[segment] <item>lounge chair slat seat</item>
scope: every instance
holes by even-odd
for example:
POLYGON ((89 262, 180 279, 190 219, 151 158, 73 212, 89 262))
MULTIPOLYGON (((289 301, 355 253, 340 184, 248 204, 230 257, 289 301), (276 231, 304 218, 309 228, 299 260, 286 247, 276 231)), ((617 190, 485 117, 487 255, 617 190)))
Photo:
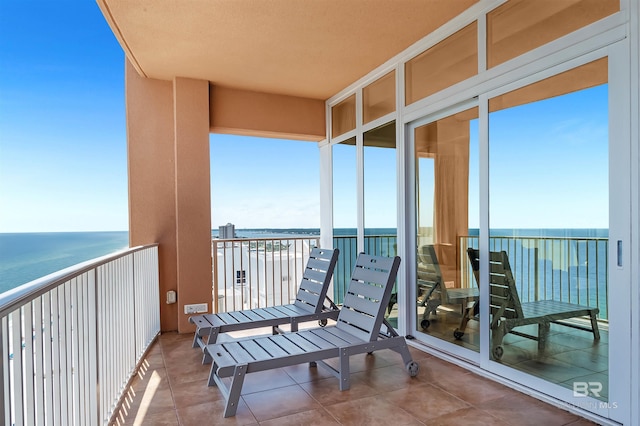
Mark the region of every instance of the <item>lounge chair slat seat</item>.
POLYGON ((300 332, 298 333, 294 333, 290 335, 287 335, 290 341, 298 346, 306 352, 313 351, 319 349, 326 349, 334 346, 328 344, 328 342, 321 339, 311 333, 305 332, 300 332))
POLYGON ((370 314, 354 311, 347 308, 341 310, 335 325, 322 328, 255 338, 229 343, 210 344, 205 346, 205 352, 212 361, 208 385, 219 385, 226 400, 224 417, 235 415, 245 374, 288 366, 307 362, 324 366, 338 378, 340 390, 350 389, 349 357, 354 354, 368 353, 382 349, 392 349, 401 355, 410 375, 415 376, 418 372, 418 365, 413 362, 404 337, 400 336, 386 323, 387 334, 380 333, 386 306, 389 300, 399 265, 400 259, 396 257, 391 263, 383 258, 377 258, 361 254, 356 261, 356 268, 376 268, 376 274, 368 274, 370 282, 364 284, 352 279, 350 285, 382 285, 383 290, 376 301, 378 307, 370 314), (367 329, 358 329, 358 335, 348 332, 354 327, 345 323, 345 315, 348 320, 363 325, 367 329), (340 357, 337 369, 325 363, 325 359, 340 357), (221 379, 225 377, 233 377, 229 386, 221 379), (388 263, 392 264, 388 270, 381 269, 388 263), (366 320, 356 319, 357 315, 365 316, 366 320))
POLYGON ((272 358, 272 356, 263 346, 259 345, 256 341, 251 340, 242 341, 238 342, 240 345, 243 351, 250 355, 253 359, 258 361, 272 358))
MULTIPOLYGON (((337 249, 332 250, 313 248, 310 253, 303 275, 295 302, 274 308, 260 308, 248 310, 199 315, 190 317, 189 321, 197 326, 194 335, 193 347, 201 347, 203 351, 207 344, 215 343, 219 334, 228 332, 265 327, 272 327, 274 333, 280 332, 279 325, 290 324, 291 331, 297 331, 299 322, 322 321, 324 325, 328 319, 336 319, 339 311, 336 305, 326 296, 339 253, 337 249), (328 306, 324 305, 327 300, 328 306)), ((209 361, 205 352, 203 362, 209 361)))
POLYGON ((364 340, 366 340, 336 327, 333 327, 324 329, 321 330, 317 330, 317 334, 326 340, 330 341, 338 346, 352 345, 364 340))
MULTIPOLYGON (((223 324, 233 324, 239 322, 236 318, 232 316, 227 313, 221 313, 218 317, 219 321, 223 324)), ((204 317, 207 318, 206 314, 204 317)))
POLYGON ((289 318, 289 315, 287 315, 283 312, 275 307, 267 307, 262 309, 262 312, 272 315, 273 318, 289 318))
POLYGON ((261 339, 258 341, 256 338, 256 342, 266 351, 271 354, 272 357, 279 357, 288 355, 288 353, 281 347, 274 343, 273 339, 271 337, 267 338, 261 339))
POLYGON ((246 351, 244 347, 238 342, 231 342, 222 346, 226 351, 233 359, 236 364, 242 363, 246 363, 254 361, 256 359, 250 353, 246 351))
POLYGON ((270 312, 276 311, 281 313, 284 317, 288 317, 306 315, 310 313, 310 309, 304 309, 295 305, 291 304, 292 305, 287 305, 275 306, 271 308, 268 308, 270 312))

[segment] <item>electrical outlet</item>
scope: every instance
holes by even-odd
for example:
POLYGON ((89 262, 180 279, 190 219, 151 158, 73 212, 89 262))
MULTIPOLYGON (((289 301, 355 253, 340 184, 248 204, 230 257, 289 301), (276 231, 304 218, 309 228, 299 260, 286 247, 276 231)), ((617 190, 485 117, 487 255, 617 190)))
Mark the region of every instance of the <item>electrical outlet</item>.
POLYGON ((184 312, 185 314, 189 314, 204 313, 208 311, 208 307, 207 303, 203 303, 199 304, 194 304, 184 305, 184 312))

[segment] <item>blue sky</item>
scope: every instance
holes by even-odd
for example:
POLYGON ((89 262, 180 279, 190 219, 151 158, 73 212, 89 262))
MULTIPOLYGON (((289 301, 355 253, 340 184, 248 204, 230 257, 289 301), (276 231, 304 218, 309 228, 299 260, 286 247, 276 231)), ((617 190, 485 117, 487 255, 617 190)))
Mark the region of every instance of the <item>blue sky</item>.
MULTIPOLYGON (((128 216, 126 140, 124 85, 124 54, 94 1, 64 1, 0 0, 0 232, 93 231, 128 230, 128 216)), ((231 221, 239 228, 264 227, 319 227, 319 156, 317 144, 212 135, 212 228, 231 221), (222 180, 226 185, 215 185, 222 180)))
MULTIPOLYGON (((66 1, 0 0, 0 232, 93 231, 128 230, 128 212, 124 80, 124 54, 94 1, 66 1)), ((499 228, 608 227, 607 87, 601 87, 491 114, 490 118, 491 226, 499 228)), ((212 228, 232 222, 238 229, 268 227, 319 227, 319 151, 316 143, 211 135, 212 228)), ((365 227, 395 227, 395 208, 387 201, 395 198, 394 162, 384 153, 365 158, 367 168, 376 172, 365 176, 365 185, 376 190, 365 189, 365 227)), ((355 153, 345 153, 338 162, 344 170, 337 170, 335 227, 355 227, 355 153)), ((469 226, 477 226, 477 193, 471 204, 469 226)))

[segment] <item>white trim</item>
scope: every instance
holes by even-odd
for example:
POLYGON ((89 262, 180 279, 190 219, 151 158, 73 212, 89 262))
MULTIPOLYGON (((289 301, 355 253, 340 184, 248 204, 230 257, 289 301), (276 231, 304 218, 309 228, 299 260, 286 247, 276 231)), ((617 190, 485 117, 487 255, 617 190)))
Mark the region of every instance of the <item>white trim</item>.
POLYGON ((479 222, 479 234, 480 270, 486 272, 480 274, 479 293, 479 307, 480 324, 485 326, 480 326, 480 354, 481 352, 480 366, 484 369, 488 370, 490 366, 489 356, 490 348, 490 329, 486 325, 490 325, 489 291, 490 287, 488 274, 489 268, 489 157, 489 147, 488 96, 484 94, 479 96, 479 129, 478 133, 479 143, 479 211, 480 215, 479 222))
MULTIPOLYGON (((404 97, 404 64, 397 64, 395 70, 396 80, 396 148, 397 200, 397 255, 403 259, 398 275, 398 312, 407 312, 408 307, 413 306, 410 296, 406 290, 410 281, 407 273, 411 269, 410 256, 411 251, 406 250, 408 245, 407 232, 409 225, 408 211, 407 207, 412 201, 412 196, 406 192, 407 178, 405 163, 406 154, 408 150, 405 138, 405 127, 400 119, 403 113, 404 97)), ((398 330, 400 334, 405 335, 411 330, 406 321, 406 315, 398 315, 398 330)))
POLYGON ((356 193, 357 203, 356 207, 357 217, 357 253, 364 252, 364 163, 363 152, 364 148, 362 126, 363 107, 362 106, 362 88, 359 88, 356 92, 356 178, 356 193))
MULTIPOLYGON (((415 129, 437 121, 455 114, 478 106, 478 101, 474 99, 469 99, 464 102, 460 102, 445 109, 421 118, 406 124, 407 151, 405 154, 407 166, 406 178, 408 190, 406 192, 412 195, 411 204, 407 206, 407 216, 411 214, 411 227, 407 234, 411 236, 407 241, 406 251, 412 254, 406 263, 409 268, 407 274, 408 278, 407 282, 415 282, 416 250, 417 221, 416 214, 417 208, 416 201, 416 161, 414 156, 415 148, 415 129)), ((417 340, 427 345, 437 346, 443 351, 460 359, 479 364, 481 356, 479 352, 446 341, 422 332, 417 329, 417 321, 415 313, 415 302, 408 305, 410 310, 405 311, 410 317, 411 329, 417 340)), ((416 300, 415 285, 410 289, 406 289, 410 300, 416 300)))
POLYGON ((333 145, 345 142, 346 141, 355 137, 356 137, 358 129, 357 128, 350 131, 349 131, 338 136, 333 138, 329 138, 330 142, 330 145, 333 145))
POLYGON ((383 116, 373 120, 368 123, 362 125, 362 134, 372 130, 396 120, 397 116, 397 111, 392 112, 387 114, 383 116))
POLYGON ((631 314, 632 310, 631 299, 631 230, 633 226, 631 219, 631 206, 629 202, 631 198, 631 134, 630 96, 629 89, 631 84, 628 51, 629 45, 628 40, 609 46, 609 224, 609 274, 608 289, 610 310, 608 310, 610 326, 609 335, 609 383, 616 386, 609 386, 609 401, 617 403, 620 407, 609 410, 609 417, 617 421, 628 423, 631 409, 630 395, 631 391, 630 372, 632 368, 631 349, 631 314), (617 265, 617 241, 622 242, 622 266, 617 265))
MULTIPOLYGON (((633 285, 631 291, 632 306, 631 313, 631 338, 630 359, 635 360, 640 360, 640 283, 640 242, 640 129, 639 119, 640 112, 640 0, 632 0, 627 6, 629 17, 629 27, 630 39, 628 55, 630 59, 630 117, 635 117, 630 124, 631 154, 632 162, 632 173, 631 177, 632 183, 631 204, 632 229, 631 241, 629 245, 631 258, 630 272, 633 285)), ((632 386, 630 396, 630 401, 640 401, 640 363, 636 362, 631 365, 630 375, 632 386)), ((637 422, 640 417, 640 404, 631 404, 630 418, 637 422)))

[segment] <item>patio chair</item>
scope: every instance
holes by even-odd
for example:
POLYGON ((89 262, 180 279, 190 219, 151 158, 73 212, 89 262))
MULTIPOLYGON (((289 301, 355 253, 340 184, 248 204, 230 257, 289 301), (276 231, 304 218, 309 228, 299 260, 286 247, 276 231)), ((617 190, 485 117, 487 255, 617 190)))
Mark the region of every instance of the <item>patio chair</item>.
POLYGON ((221 333, 265 327, 271 327, 274 334, 281 333, 279 325, 290 324, 291 331, 297 331, 299 323, 317 320, 321 326, 325 326, 328 319, 336 319, 340 310, 327 295, 328 288, 335 268, 339 253, 338 249, 328 250, 314 247, 311 251, 294 304, 290 304, 271 307, 194 316, 190 317, 189 321, 196 325, 196 329, 192 346, 204 348, 207 344, 215 343, 219 334, 221 333), (326 307, 325 300, 329 303, 326 307))
MULTIPOLYGON (((502 344, 504 336, 510 333, 538 341, 538 351, 544 350, 551 323, 557 324, 592 332, 595 340, 600 340, 600 335, 597 320, 598 308, 553 300, 541 300, 521 303, 513 277, 507 253, 503 251, 498 252, 490 252, 490 273, 489 277, 492 341, 491 352, 495 360, 500 360, 505 352, 502 344), (514 328, 537 323, 538 329, 538 335, 536 336, 513 330, 514 328), (591 327, 561 321, 580 317, 586 317, 590 318, 591 327)), ((471 263, 477 280, 479 269, 479 251, 469 247, 468 251, 470 259, 476 259, 471 263)))
MULTIPOLYGON (((425 330, 429 328, 430 324, 429 316, 432 314, 436 315, 438 306, 457 304, 463 306, 463 318, 468 315, 468 311, 476 304, 479 294, 478 287, 460 288, 447 288, 444 282, 434 245, 425 245, 421 247, 419 255, 420 261, 417 272, 417 284, 419 289, 422 294, 419 305, 425 307, 420 325, 425 330)), ((459 340, 464 334, 464 328, 459 327, 454 332, 454 337, 459 340)))
POLYGON ((418 374, 419 366, 413 361, 404 337, 398 335, 384 318, 384 313, 389 300, 401 258, 376 257, 361 253, 358 257, 343 304, 335 325, 290 333, 239 340, 234 342, 206 345, 205 350, 212 362, 208 386, 218 385, 226 400, 224 417, 235 416, 244 379, 246 374, 309 362, 311 366, 322 365, 338 378, 340 391, 350 388, 349 356, 357 354, 369 353, 384 349, 392 349, 401 355, 407 371, 412 377, 418 374), (324 360, 339 357, 337 369, 327 364, 324 360), (227 386, 223 379, 231 376, 231 383, 227 386))

